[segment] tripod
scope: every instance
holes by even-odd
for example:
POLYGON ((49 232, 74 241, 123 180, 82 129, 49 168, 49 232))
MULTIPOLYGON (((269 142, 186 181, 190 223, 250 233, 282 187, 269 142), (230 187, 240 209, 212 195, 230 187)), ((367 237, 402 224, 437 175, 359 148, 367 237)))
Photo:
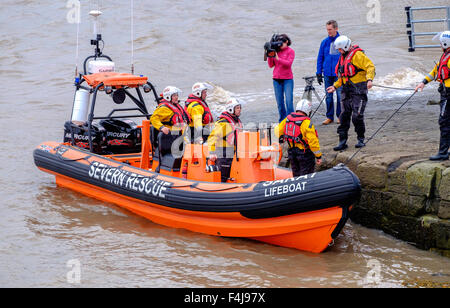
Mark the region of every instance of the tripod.
POLYGON ((303 77, 304 81, 305 79, 306 84, 302 98, 308 100, 312 102, 312 96, 313 92, 316 98, 319 102, 320 102, 317 108, 311 116, 310 118, 312 118, 318 110, 323 102, 326 96, 326 95, 321 99, 314 87, 313 83, 316 77, 314 76, 310 76, 312 77, 303 77))
POLYGON ((306 99, 310 101, 312 101, 312 94, 314 93, 315 96, 320 103, 321 99, 317 92, 316 91, 313 85, 313 83, 316 77, 314 76, 310 77, 303 77, 304 81, 305 79, 306 84, 302 98, 302 99, 306 99))

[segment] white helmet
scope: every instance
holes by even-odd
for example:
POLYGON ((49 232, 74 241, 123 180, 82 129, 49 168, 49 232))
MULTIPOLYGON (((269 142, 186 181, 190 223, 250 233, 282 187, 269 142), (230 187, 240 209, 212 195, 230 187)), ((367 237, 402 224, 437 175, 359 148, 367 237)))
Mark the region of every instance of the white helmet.
POLYGON ((198 97, 202 97, 201 96, 203 90, 207 90, 211 88, 208 84, 200 82, 196 82, 192 87, 192 94, 193 94, 198 97))
POLYGON ((235 107, 240 106, 241 106, 241 102, 235 98, 231 98, 227 103, 225 106, 225 109, 228 113, 233 114, 234 114, 235 107))
POLYGON ((312 109, 312 102, 306 99, 302 99, 297 103, 296 110, 296 111, 300 111, 306 113, 304 114, 308 115, 311 113, 312 109))
POLYGON ((167 86, 163 91, 163 98, 167 100, 167 101, 171 101, 173 93, 174 94, 178 94, 180 96, 182 92, 179 88, 172 86, 167 86))
POLYGON ((441 33, 439 38, 440 42, 441 45, 443 49, 446 49, 450 47, 450 31, 445 31, 441 33))
POLYGON ((341 49, 342 49, 346 52, 350 50, 351 45, 352 41, 346 36, 342 35, 337 38, 336 39, 334 43, 336 50, 341 49))

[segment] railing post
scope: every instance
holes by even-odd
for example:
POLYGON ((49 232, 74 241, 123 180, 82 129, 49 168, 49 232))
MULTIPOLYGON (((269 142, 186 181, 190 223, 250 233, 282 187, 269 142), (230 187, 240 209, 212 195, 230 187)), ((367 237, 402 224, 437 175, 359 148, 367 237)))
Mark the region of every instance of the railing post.
POLYGON ((411 52, 418 48, 439 48, 441 45, 423 44, 416 45, 416 37, 430 36, 438 34, 436 32, 415 32, 415 24, 425 24, 444 23, 444 29, 447 28, 450 32, 450 6, 419 7, 414 7, 406 6, 405 9, 407 20, 406 26, 409 43, 409 47, 408 51, 411 52), (415 19, 414 15, 414 11, 439 11, 441 15, 444 11, 446 16, 440 16, 440 18, 428 19, 415 19))
POLYGON ((411 27, 411 20, 410 11, 411 7, 410 6, 406 6, 408 7, 405 7, 405 9, 407 17, 407 23, 406 27, 409 28, 411 27))
POLYGON ((413 52, 415 51, 413 31, 413 23, 410 21, 412 20, 411 17, 412 13, 410 5, 409 7, 408 5, 405 9, 407 17, 407 22, 406 26, 409 30, 407 32, 409 42, 409 46, 408 50, 409 52, 413 52))
POLYGON ((450 6, 448 6, 447 9, 447 30, 449 30, 450 32, 450 6))

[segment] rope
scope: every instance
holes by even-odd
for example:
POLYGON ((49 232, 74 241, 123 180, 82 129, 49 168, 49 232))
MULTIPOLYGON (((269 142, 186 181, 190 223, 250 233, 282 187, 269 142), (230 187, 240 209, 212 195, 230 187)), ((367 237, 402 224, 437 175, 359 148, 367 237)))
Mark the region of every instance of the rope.
POLYGON ((81 160, 85 160, 89 162, 89 158, 93 157, 91 156, 93 155, 84 156, 76 159, 72 159, 66 158, 62 155, 65 153, 59 153, 59 151, 62 147, 63 149, 63 145, 60 145, 53 149, 56 151, 56 156, 60 159, 64 161, 73 162, 79 161, 81 160))
POLYGON ((191 185, 191 188, 194 188, 201 191, 210 192, 218 192, 223 191, 230 190, 242 187, 245 185, 240 185, 228 187, 220 189, 211 189, 211 190, 200 188, 196 186, 191 185))
POLYGON ((373 84, 374 87, 384 88, 389 89, 398 90, 411 91, 415 91, 415 89, 411 88, 401 88, 386 86, 379 85, 373 84))
MULTIPOLYGON (((167 188, 187 188, 187 187, 207 192, 217 192, 230 190, 246 186, 245 184, 232 186, 219 189, 207 189, 201 188, 196 185, 196 183, 192 184, 186 184, 175 186, 170 186, 167 188)), ((70 162, 74 162, 82 160, 87 160, 85 161, 90 162, 89 159, 93 156, 91 155, 90 155, 82 157, 75 159, 70 159, 66 158, 59 153, 58 152, 59 149, 63 147, 61 145, 55 148, 55 150, 58 158, 64 161, 70 162)), ((122 167, 123 166, 115 167, 109 165, 105 165, 103 166, 98 166, 95 168, 100 169, 108 169, 115 168, 117 169, 122 167)), ((139 178, 145 178, 154 179, 158 177, 157 175, 147 176, 145 176, 140 174, 136 174, 138 179, 139 178)))
MULTIPOLYGON (((371 141, 380 130, 397 114, 402 107, 408 103, 417 92, 418 91, 414 91, 414 93, 398 108, 396 110, 381 126, 377 129, 371 137, 367 139, 366 144, 371 141)), ((363 149, 363 148, 364 147, 360 148, 343 164, 346 165, 363 149)))
MULTIPOLYGON (((411 91, 415 91, 415 89, 413 88, 402 88, 387 86, 375 84, 373 84, 373 87, 377 87, 381 88, 397 90, 411 91)), ((326 98, 326 93, 325 96, 326 98)), ((301 85, 300 87, 302 87, 301 85)))
POLYGON ((313 117, 316 113, 325 99, 327 95, 326 93, 320 102, 318 106, 314 112, 311 116, 310 119, 314 118, 313 117))

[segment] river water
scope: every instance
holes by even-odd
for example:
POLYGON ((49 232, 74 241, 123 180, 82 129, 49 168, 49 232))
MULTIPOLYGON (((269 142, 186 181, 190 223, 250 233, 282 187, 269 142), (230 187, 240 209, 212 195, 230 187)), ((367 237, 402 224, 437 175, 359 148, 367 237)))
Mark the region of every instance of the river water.
MULTIPOLYGON (((431 252, 420 250, 409 244, 350 222, 327 252, 317 255, 241 239, 218 238, 160 226, 113 206, 56 186, 53 177, 41 172, 33 165, 32 150, 44 140, 62 140, 63 122, 70 117, 73 95, 72 85, 76 62, 80 71, 84 57, 91 54, 92 24, 87 12, 99 8, 103 13, 99 27, 105 42, 104 53, 115 59, 117 71, 129 72, 131 64, 131 24, 130 1, 82 1, 78 60, 76 56, 76 25, 68 23, 66 1, 3 0, 0 6, 0 80, 3 90, 0 99, 0 156, 2 160, 0 167, 1 206, 0 215, 0 287, 69 287, 73 286, 138 287, 393 287, 416 286, 424 282, 438 286, 450 283, 450 260, 431 252), (71 284, 69 270, 81 269, 80 284, 71 284)), ((186 96, 195 81, 208 81, 216 86, 209 99, 213 104, 222 102, 232 94, 246 100, 242 119, 246 121, 276 122, 277 116, 270 71, 263 59, 262 45, 276 32, 290 34, 296 55, 293 67, 295 79, 295 94, 298 98, 303 92, 303 76, 315 74, 315 60, 320 42, 326 35, 324 24, 329 18, 339 21, 341 34, 347 34, 362 47, 377 66, 377 83, 401 87, 410 87, 417 83, 439 57, 439 49, 424 50, 408 53, 404 6, 422 6, 423 1, 396 1, 380 0, 379 23, 371 23, 369 1, 360 0, 298 1, 249 1, 227 0, 152 1, 134 0, 134 62, 136 74, 147 74, 160 92, 166 85, 177 85, 186 96)), ((405 99, 408 93, 375 89, 370 96, 382 106, 405 99)), ((427 1, 426 5, 449 5, 446 1, 427 1)), ((321 97, 324 92, 322 87, 316 87, 321 97)))

